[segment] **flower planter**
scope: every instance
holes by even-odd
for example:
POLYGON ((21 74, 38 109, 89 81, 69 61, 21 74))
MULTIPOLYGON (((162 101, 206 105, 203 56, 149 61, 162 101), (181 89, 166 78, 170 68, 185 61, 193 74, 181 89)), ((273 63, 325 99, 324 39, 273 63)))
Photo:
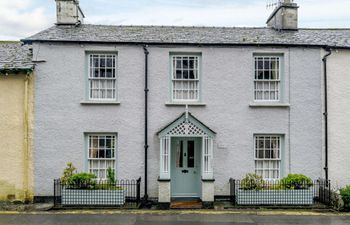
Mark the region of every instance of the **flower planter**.
POLYGON ((125 202, 125 191, 123 190, 93 190, 73 189, 69 189, 63 188, 62 191, 62 205, 91 205, 110 206, 123 205, 125 202))
POLYGON ((313 191, 311 187, 310 189, 290 190, 245 190, 239 189, 236 194, 236 200, 238 205, 313 205, 313 191))

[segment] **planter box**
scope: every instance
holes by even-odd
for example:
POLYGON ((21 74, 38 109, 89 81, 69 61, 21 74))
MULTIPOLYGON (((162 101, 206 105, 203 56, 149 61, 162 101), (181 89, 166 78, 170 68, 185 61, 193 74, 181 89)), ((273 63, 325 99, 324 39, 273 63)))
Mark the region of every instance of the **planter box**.
POLYGON ((69 189, 63 188, 62 191, 62 205, 94 205, 107 206, 124 205, 125 201, 125 191, 123 190, 89 190, 73 189, 69 189))
POLYGON ((238 205, 313 205, 313 191, 311 187, 310 189, 292 190, 245 190, 239 189, 236 194, 236 200, 238 205))

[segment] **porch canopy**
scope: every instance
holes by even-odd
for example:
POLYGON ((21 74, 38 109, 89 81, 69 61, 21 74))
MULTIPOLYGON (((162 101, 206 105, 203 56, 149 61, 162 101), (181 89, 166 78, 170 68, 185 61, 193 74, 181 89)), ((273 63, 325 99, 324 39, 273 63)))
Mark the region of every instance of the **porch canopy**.
POLYGON ((171 153, 171 137, 198 137, 202 138, 201 153, 201 176, 202 180, 210 180, 214 179, 213 174, 213 141, 216 133, 203 123, 196 118, 186 109, 186 111, 173 121, 160 130, 157 134, 160 139, 160 174, 159 176, 160 180, 170 180, 171 169, 170 165, 171 165, 170 157, 171 153))

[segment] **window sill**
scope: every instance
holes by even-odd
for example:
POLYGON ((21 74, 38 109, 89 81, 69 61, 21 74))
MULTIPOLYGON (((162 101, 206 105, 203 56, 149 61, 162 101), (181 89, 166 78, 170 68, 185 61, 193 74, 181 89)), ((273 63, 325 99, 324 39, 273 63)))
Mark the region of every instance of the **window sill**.
POLYGON ((264 107, 269 107, 274 108, 272 107, 279 108, 289 108, 290 106, 290 104, 286 103, 274 103, 264 102, 258 103, 260 102, 253 102, 255 103, 251 103, 250 102, 249 107, 255 108, 264 107))
POLYGON ((194 102, 166 102, 165 105, 168 106, 187 106, 185 105, 192 106, 206 106, 206 103, 194 102))
POLYGON ((83 105, 120 105, 120 102, 118 101, 104 101, 89 100, 85 101, 81 101, 80 104, 83 105))

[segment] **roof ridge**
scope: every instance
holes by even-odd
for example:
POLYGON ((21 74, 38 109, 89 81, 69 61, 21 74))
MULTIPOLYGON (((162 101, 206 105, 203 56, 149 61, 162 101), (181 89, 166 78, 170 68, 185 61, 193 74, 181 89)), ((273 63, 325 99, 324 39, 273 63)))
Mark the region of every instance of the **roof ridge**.
POLYGON ((172 28, 170 27, 179 28, 218 28, 243 29, 272 29, 267 27, 241 26, 242 27, 236 26, 216 26, 198 25, 122 25, 104 24, 82 24, 79 26, 95 26, 114 27, 151 27, 149 28, 154 27, 158 28, 163 27, 172 28))

